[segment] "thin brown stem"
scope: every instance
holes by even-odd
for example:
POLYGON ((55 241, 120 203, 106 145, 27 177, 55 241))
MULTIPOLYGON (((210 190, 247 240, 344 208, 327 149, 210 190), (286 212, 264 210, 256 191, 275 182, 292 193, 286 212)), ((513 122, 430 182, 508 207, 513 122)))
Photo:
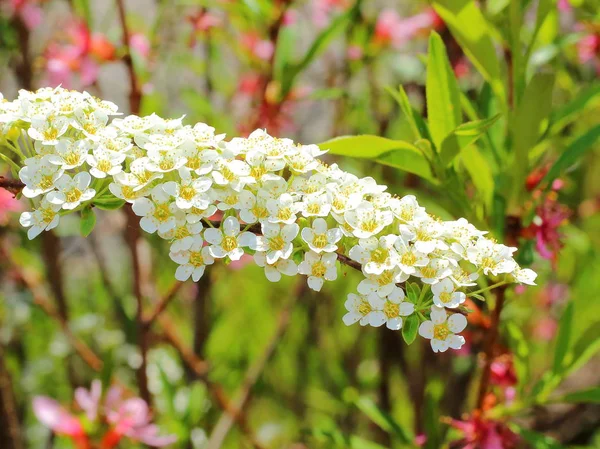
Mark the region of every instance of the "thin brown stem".
POLYGON ((19 419, 19 415, 14 394, 11 377, 5 362, 6 359, 4 351, 4 346, 0 343, 0 440, 3 444, 2 448, 11 449, 24 449, 19 419))
POLYGON ((153 310, 149 313, 143 318, 143 322, 146 327, 149 327, 167 307, 170 303, 177 295, 177 294, 183 285, 183 283, 179 281, 175 281, 171 286, 165 294, 154 306, 153 310))
POLYGON ((10 179, 0 176, 0 188, 3 188, 7 190, 13 194, 13 195, 17 195, 25 186, 25 184, 18 180, 10 179))
POLYGON ((483 409, 488 391, 491 375, 491 367, 494 357, 494 353, 498 338, 501 313, 505 302, 505 298, 506 286, 501 286, 496 291, 496 303, 492 315, 488 338, 484 354, 484 365, 481 377, 477 403, 477 409, 483 409))
POLYGON ((130 85, 130 97, 129 95, 130 110, 131 114, 139 114, 142 96, 140 84, 136 74, 131 51, 130 42, 131 34, 127 22, 124 0, 116 0, 117 9, 123 37, 123 45, 126 51, 123 60, 128 70, 130 85))

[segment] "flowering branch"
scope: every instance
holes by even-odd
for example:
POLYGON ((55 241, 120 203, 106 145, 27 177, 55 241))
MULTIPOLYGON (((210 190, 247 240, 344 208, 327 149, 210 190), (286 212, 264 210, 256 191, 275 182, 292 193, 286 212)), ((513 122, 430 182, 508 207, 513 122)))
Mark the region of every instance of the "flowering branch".
POLYGON ((25 184, 19 180, 8 179, 0 175, 0 188, 3 188, 10 192, 14 195, 16 195, 21 192, 21 191, 25 186, 25 184))

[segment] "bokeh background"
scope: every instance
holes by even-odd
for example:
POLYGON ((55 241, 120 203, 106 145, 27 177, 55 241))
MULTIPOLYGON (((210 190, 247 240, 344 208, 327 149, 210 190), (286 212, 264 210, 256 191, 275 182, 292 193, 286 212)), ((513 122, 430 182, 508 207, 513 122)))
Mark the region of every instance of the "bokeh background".
MULTIPOLYGON (((0 90, 7 99, 15 98, 18 90, 60 85, 89 92, 116 103, 124 113, 132 109, 131 78, 125 59, 131 56, 141 97, 139 113, 175 117, 185 114, 187 123, 206 122, 231 136, 246 135, 256 127, 306 143, 318 143, 340 135, 372 134, 399 139, 408 137, 410 127, 389 90, 403 85, 415 110, 425 111, 426 50, 430 30, 441 34, 462 92, 474 98, 484 83, 440 17, 426 1, 384 0, 128 0, 124 2, 81 0, 1 0, 0 5, 0 90), (129 37, 126 43, 118 4, 123 6, 129 37)), ((173 299, 149 330, 149 382, 157 424, 180 439, 172 448, 301 448, 460 447, 461 432, 449 424, 473 409, 481 351, 489 322, 486 305, 476 304, 465 348, 457 354, 432 354, 424 341, 407 348, 398 332, 343 326, 345 295, 354 291, 360 277, 346 269, 318 295, 307 290, 301 277, 270 285, 259 267, 244 262, 210 267, 202 281, 173 288, 173 267, 166 244, 148 235, 138 245, 141 255, 141 283, 148 310, 172 293, 173 299), (221 395, 229 399, 233 410, 224 410, 221 395)), ((106 386, 116 382, 136 393, 136 371, 141 363, 136 330, 136 309, 124 213, 101 213, 91 238, 81 238, 77 216, 66 216, 56 231, 30 243, 17 222, 22 205, 10 192, 0 189, 0 355, 1 399, 13 399, 25 448, 75 448, 68 438, 53 438, 31 413, 32 397, 43 394, 70 405, 75 388, 101 378, 106 386), (102 360, 101 368, 83 359, 76 346, 81 342, 102 360)), ((538 286, 514 290, 503 313, 502 348, 497 354, 490 407, 501 403, 524 448, 600 447, 600 408, 597 397, 582 404, 530 403, 535 383, 550 369, 562 318, 569 303, 573 314, 570 338, 573 355, 580 344, 587 351, 583 362, 559 383, 557 394, 599 386, 600 360, 593 356, 600 345, 599 313, 600 273, 600 162, 597 143, 556 180, 537 207, 534 223, 521 230, 520 243, 539 275, 538 286)), ((557 74, 552 105, 561 121, 527 181, 530 196, 535 199, 537 184, 572 139, 599 123, 600 11, 595 0, 561 0, 554 2, 536 37, 529 71, 552 69, 557 74)), ((326 157, 358 175, 371 175, 398 195, 413 194, 435 214, 450 218, 443 193, 416 177, 366 160, 326 157)), ((508 0, 478 1, 502 56, 510 7, 508 0)), ((529 40, 534 31, 538 1, 523 1, 522 39, 529 40)), ((479 186, 460 184, 454 187, 473 196, 479 186)))

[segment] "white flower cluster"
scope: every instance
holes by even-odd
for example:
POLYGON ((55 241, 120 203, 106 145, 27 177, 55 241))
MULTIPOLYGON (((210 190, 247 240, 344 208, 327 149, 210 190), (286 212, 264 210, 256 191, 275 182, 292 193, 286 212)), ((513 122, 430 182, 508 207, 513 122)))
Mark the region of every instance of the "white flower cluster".
POLYGON ((31 238, 58 225, 60 214, 120 198, 131 205, 143 229, 170 242, 170 258, 179 265, 174 276, 179 280, 199 280, 205 269, 217 259, 234 261, 250 253, 272 283, 281 280, 281 276, 306 275, 309 287, 319 292, 325 281, 334 281, 338 275, 338 258, 358 262, 365 277, 358 286, 358 292, 348 296, 343 322, 400 329, 407 316, 419 317, 419 333, 430 340, 435 352, 461 348, 464 338, 456 334, 466 327, 465 319, 461 306, 480 275, 500 277, 500 283, 516 282, 534 284, 535 272, 520 268, 511 255, 516 249, 491 241, 465 219, 444 222, 428 214, 411 195, 399 198, 390 194, 371 177, 359 178, 317 158, 325 152, 315 145, 298 145, 288 139, 273 138, 261 129, 247 137, 227 141, 206 124, 184 125, 182 119, 166 120, 154 115, 108 119, 119 114, 115 105, 83 93, 58 89, 41 89, 35 93, 21 91, 18 100, 0 102, 0 128, 4 146, 14 151, 21 160, 20 179, 25 185, 23 195, 31 199, 36 209, 22 214, 21 220, 31 238), (410 281, 418 284, 419 298, 404 293, 410 281))

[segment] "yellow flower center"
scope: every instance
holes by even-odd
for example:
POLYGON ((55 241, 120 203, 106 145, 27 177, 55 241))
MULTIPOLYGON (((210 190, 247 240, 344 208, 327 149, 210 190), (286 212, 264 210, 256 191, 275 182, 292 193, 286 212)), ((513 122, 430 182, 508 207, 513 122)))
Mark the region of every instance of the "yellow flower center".
POLYGON ((42 189, 48 189, 52 187, 53 185, 53 176, 51 175, 43 175, 39 183, 39 187, 42 189))
POLYGON ((377 229, 378 225, 377 220, 376 222, 375 218, 371 217, 372 218, 365 219, 361 224, 361 230, 368 232, 373 232, 377 229))
POLYGON ((309 204, 309 205, 307 208, 308 213, 313 214, 318 214, 320 210, 320 205, 316 203, 311 203, 313 204, 309 204))
POLYGON ((137 193, 133 190, 133 187, 129 186, 123 186, 121 191, 124 198, 129 199, 133 199, 137 197, 137 193))
POLYGON ((83 128, 86 132, 90 134, 95 134, 97 131, 97 127, 90 123, 88 123, 84 125, 83 128))
POLYGON ((393 280, 394 274, 392 270, 385 270, 377 279, 377 283, 381 286, 387 285, 393 282, 393 280))
POLYGON ((357 309, 360 314, 364 316, 371 312, 372 308, 368 301, 367 301, 363 299, 359 305, 358 305, 357 309))
POLYGON ((332 204, 334 209, 338 210, 342 210, 345 206, 345 202, 343 201, 341 197, 336 197, 333 202, 332 204))
POLYGON ((371 252, 371 260, 377 264, 381 264, 385 263, 389 256, 389 252, 387 249, 381 248, 380 247, 371 252))
POLYGON ((79 153, 72 151, 66 154, 65 154, 64 158, 65 162, 69 165, 77 165, 80 161, 81 157, 79 153))
POLYGON ((52 127, 51 127, 44 131, 43 136, 45 140, 56 140, 56 139, 58 136, 58 130, 52 127))
POLYGON ((416 234, 416 236, 417 240, 422 241, 428 241, 432 240, 432 237, 428 234, 426 230, 420 229, 419 229, 416 234))
POLYGON ((444 291, 438 295, 441 302, 445 304, 449 303, 452 299, 452 293, 444 291))
POLYGON ((405 221, 411 221, 414 215, 414 211, 413 208, 405 208, 401 211, 400 215, 401 219, 405 221))
POLYGON ((313 246, 319 249, 321 249, 325 247, 328 243, 328 242, 326 234, 316 234, 314 237, 313 242, 313 246))
POLYGON ((265 167, 263 166, 255 166, 251 168, 250 176, 256 179, 260 179, 267 171, 265 167))
POLYGON ((187 201, 188 201, 192 200, 195 196, 196 195, 196 191, 193 187, 189 186, 185 186, 180 189, 180 197, 187 201))
POLYGON ((421 269, 421 273, 424 278, 434 278, 436 275, 436 269, 431 267, 424 267, 421 269))
POLYGON ((170 158, 164 158, 160 161, 159 166, 162 169, 160 170, 165 170, 165 171, 173 169, 173 168, 175 164, 173 159, 169 157, 170 158))
POLYGON ((401 259, 401 263, 404 265, 409 266, 413 266, 416 262, 416 256, 410 251, 402 255, 401 259))
POLYGON ((322 277, 326 274, 327 269, 325 265, 322 261, 318 261, 312 265, 311 272, 312 276, 318 277, 322 277))
POLYGON ((164 203, 157 205, 153 214, 156 219, 160 222, 164 222, 170 218, 171 214, 171 212, 167 203, 164 203))
POLYGON ((394 303, 390 301, 386 301, 386 302, 383 309, 384 314, 389 318, 394 318, 399 316, 399 310, 400 312, 399 304, 394 303))
POLYGON ((265 218, 268 216, 268 212, 266 208, 256 205, 251 209, 251 211, 258 219, 265 218))
POLYGON ((79 190, 79 189, 75 187, 65 193, 67 202, 71 203, 79 200, 82 194, 81 190, 79 190))
POLYGON ((190 231, 188 230, 187 226, 184 225, 184 226, 177 227, 174 234, 176 239, 182 239, 191 235, 190 231))
POLYGON ((449 335, 451 333, 448 327, 447 323, 444 323, 440 324, 434 325, 433 334, 433 338, 444 341, 449 335))
POLYGON ((40 211, 42 218, 43 222, 45 223, 49 223, 53 220, 57 213, 50 208, 41 208, 40 211))
POLYGON ((280 220, 284 221, 289 220, 292 216, 292 212, 290 208, 286 207, 279 209, 279 211, 277 217, 280 220))
POLYGON ((279 235, 269 239, 269 243, 268 243, 270 250, 274 251, 283 250, 286 242, 282 236, 279 235))
POLYGON ((187 165, 190 169, 195 170, 201 167, 201 162, 200 158, 196 156, 197 157, 192 157, 188 158, 187 165))
POLYGON ((197 267, 199 267, 205 265, 203 257, 201 251, 191 251, 189 257, 189 262, 192 266, 197 267))
POLYGON ((110 161, 106 159, 98 161, 97 165, 97 169, 103 172, 108 172, 112 167, 112 165, 110 161))
POLYGON ((481 262, 481 268, 484 269, 486 268, 491 269, 495 268, 497 264, 495 260, 489 257, 484 257, 481 262))
POLYGON ((223 176, 226 180, 230 182, 234 180, 235 178, 235 174, 227 167, 225 166, 221 168, 221 172, 223 176))
POLYGON ((225 236, 222 241, 221 245, 223 249, 227 252, 231 252, 232 251, 238 247, 237 239, 235 237, 231 236, 225 236))
POLYGON ((225 203, 231 206, 232 206, 237 203, 238 197, 237 195, 233 194, 232 195, 228 195, 224 200, 225 203))
POLYGON ((135 174, 135 175, 138 180, 140 184, 144 184, 148 182, 148 180, 152 177, 152 173, 150 171, 146 170, 143 171, 143 172, 135 174))

